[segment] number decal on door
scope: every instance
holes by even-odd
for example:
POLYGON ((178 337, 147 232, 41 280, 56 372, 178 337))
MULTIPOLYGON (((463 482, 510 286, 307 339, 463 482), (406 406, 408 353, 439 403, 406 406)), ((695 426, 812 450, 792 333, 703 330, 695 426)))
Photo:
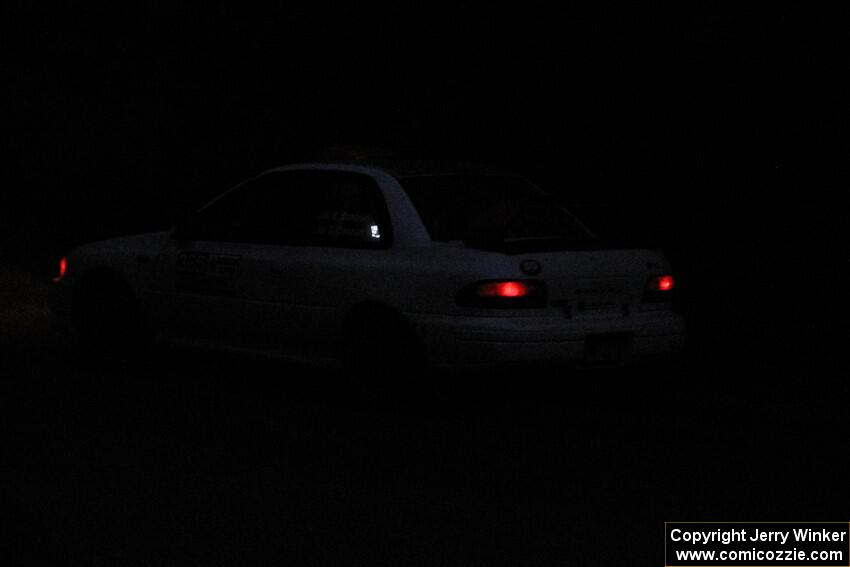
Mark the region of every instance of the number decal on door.
POLYGON ((179 275, 202 275, 206 273, 209 261, 209 254, 201 252, 182 252, 177 256, 176 273, 179 275))
POLYGON ((211 254, 203 252, 182 252, 177 256, 176 275, 176 287, 178 291, 199 293, 213 295, 233 295, 236 290, 236 284, 241 272, 241 256, 218 254, 211 254))

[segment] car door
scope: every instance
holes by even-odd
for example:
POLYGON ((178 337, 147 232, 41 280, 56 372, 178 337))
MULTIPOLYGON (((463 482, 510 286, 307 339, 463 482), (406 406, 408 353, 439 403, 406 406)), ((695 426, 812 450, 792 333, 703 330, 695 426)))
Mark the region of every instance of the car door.
POLYGON ((267 173, 256 179, 246 197, 239 220, 232 228, 231 240, 239 246, 242 275, 236 292, 242 303, 243 324, 238 339, 239 346, 249 349, 278 352, 284 344, 299 340, 300 331, 295 312, 298 305, 306 300, 312 282, 310 277, 300 273, 297 278, 291 267, 299 262, 311 263, 310 256, 300 257, 297 252, 314 240, 312 220, 321 196, 315 192, 311 173, 306 171, 288 170, 267 173))
POLYGON ((241 280, 240 292, 245 300, 245 325, 242 339, 248 345, 258 348, 302 354, 323 354, 334 340, 346 308, 363 280, 357 275, 365 268, 364 255, 375 254, 390 247, 391 233, 387 212, 376 183, 368 175, 343 171, 304 170, 269 173, 263 176, 262 189, 254 192, 248 204, 238 239, 247 245, 242 254, 243 273, 252 275, 241 280))
POLYGON ((386 207, 376 183, 366 175, 344 171, 288 170, 267 173, 237 187, 199 211, 198 225, 187 238, 173 237, 159 256, 155 267, 154 295, 158 296, 151 310, 167 337, 197 341, 207 344, 271 351, 290 350, 305 352, 325 349, 335 337, 345 309, 358 294, 363 295, 363 273, 374 273, 379 252, 390 246, 392 233, 386 207))
POLYGON ((174 230, 169 241, 156 258, 150 298, 150 311, 153 324, 165 339, 185 341, 217 346, 229 346, 236 343, 243 327, 244 307, 238 293, 243 274, 241 245, 232 238, 234 229, 238 225, 252 181, 228 192, 205 207, 198 213, 196 223, 188 230, 174 230))

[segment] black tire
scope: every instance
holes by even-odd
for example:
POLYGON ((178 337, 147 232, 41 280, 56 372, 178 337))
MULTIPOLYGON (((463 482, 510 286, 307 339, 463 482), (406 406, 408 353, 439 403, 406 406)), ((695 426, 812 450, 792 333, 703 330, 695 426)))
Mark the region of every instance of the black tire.
POLYGON ((342 343, 342 356, 346 372, 361 391, 374 397, 407 397, 412 394, 421 393, 424 378, 428 369, 421 343, 409 324, 402 316, 387 308, 379 306, 369 306, 354 310, 346 321, 342 343))
POLYGON ((147 353, 150 343, 149 337, 144 328, 137 300, 131 289, 120 276, 111 272, 102 271, 88 275, 75 286, 72 302, 68 330, 70 345, 77 360, 89 364, 125 362, 147 353))

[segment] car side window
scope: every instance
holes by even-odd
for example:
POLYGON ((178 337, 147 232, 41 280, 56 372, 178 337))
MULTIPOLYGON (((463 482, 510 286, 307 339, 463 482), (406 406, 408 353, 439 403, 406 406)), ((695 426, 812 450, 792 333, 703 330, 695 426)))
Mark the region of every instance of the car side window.
POLYGON ((315 217, 312 230, 315 237, 330 246, 357 248, 377 248, 386 247, 390 238, 389 224, 383 199, 374 181, 362 175, 342 173, 317 176, 317 192, 324 197, 315 217))
POLYGON ((374 180, 365 175, 348 172, 310 171, 272 172, 256 179, 247 189, 245 202, 236 216, 231 237, 232 241, 293 246, 321 246, 363 248, 387 248, 391 240, 391 232, 386 209, 382 196, 374 180))

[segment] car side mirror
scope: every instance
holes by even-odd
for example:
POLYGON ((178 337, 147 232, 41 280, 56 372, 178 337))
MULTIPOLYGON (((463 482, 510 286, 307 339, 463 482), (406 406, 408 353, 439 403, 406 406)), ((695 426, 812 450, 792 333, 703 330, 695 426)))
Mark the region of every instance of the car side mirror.
POLYGON ((194 210, 190 210, 183 213, 174 226, 172 233, 172 238, 179 241, 195 240, 199 232, 200 224, 200 216, 198 212, 194 210))

